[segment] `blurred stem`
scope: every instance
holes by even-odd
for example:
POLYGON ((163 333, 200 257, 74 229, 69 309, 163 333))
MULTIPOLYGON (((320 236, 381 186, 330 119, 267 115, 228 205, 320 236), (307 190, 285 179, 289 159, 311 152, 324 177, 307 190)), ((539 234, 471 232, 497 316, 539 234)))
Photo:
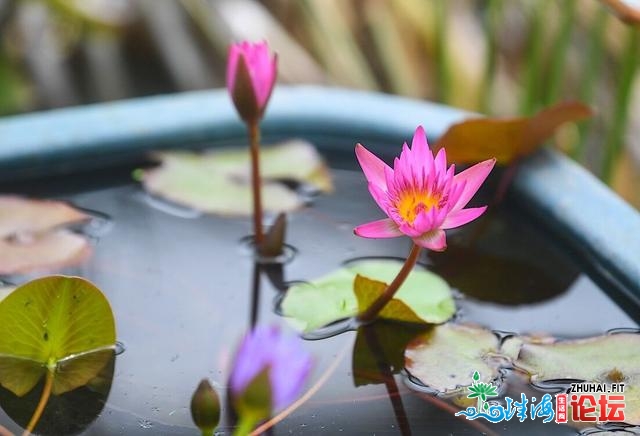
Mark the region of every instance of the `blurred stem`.
POLYGON ((447 0, 434 0, 434 12, 435 46, 435 57, 438 93, 438 100, 444 103, 449 102, 450 92, 450 76, 446 46, 447 22, 447 0))
POLYGON ((247 123, 250 141, 251 161, 251 175, 253 199, 254 236, 254 244, 257 251, 263 243, 264 237, 262 226, 262 211, 261 192, 260 165, 259 161, 260 155, 259 150, 260 136, 259 121, 255 120, 247 123))
POLYGON ((499 24, 499 20, 502 10, 503 4, 503 0, 489 0, 486 13, 486 33, 487 55, 480 105, 479 111, 486 114, 490 112, 492 94, 497 61, 497 36, 499 24))
POLYGON ((628 32, 626 45, 622 60, 622 66, 618 82, 619 86, 617 90, 614 106, 612 124, 606 143, 605 154, 603 162, 602 173, 603 180, 607 183, 611 182, 614 166, 622 148, 628 119, 633 83, 636 74, 638 63, 637 57, 640 46, 640 34, 637 28, 630 27, 627 31, 628 32))
POLYGON ((552 48, 548 90, 545 101, 547 105, 555 102, 559 96, 564 77, 565 67, 567 63, 567 54, 572 31, 573 23, 576 18, 575 13, 577 0, 561 0, 562 18, 560 27, 552 48))
MULTIPOLYGON (((586 63, 582 69, 583 73, 579 91, 580 101, 588 103, 592 103, 594 98, 598 74, 601 68, 602 60, 605 52, 604 47, 605 40, 604 36, 607 25, 609 13, 604 7, 600 7, 596 15, 593 20, 587 51, 585 57, 586 63)), ((588 130, 592 122, 581 123, 579 129, 580 139, 577 143, 572 153, 572 157, 581 162, 584 156, 584 151, 588 130)))
POLYGON ((232 434, 235 436, 245 436, 250 435, 257 422, 254 418, 241 417, 238 425, 232 434))
POLYGON ((52 370, 47 370, 46 375, 44 387, 38 404, 33 414, 31 419, 26 428, 22 436, 29 436, 33 431, 37 425, 47 404, 51 394, 53 383, 54 378, 54 374, 52 370))
POLYGON ((381 295, 362 313, 357 316, 359 322, 366 323, 374 321, 379 313, 393 297, 400 287, 404 282, 412 270, 416 263, 421 250, 420 246, 414 243, 408 256, 400 271, 391 283, 381 295))
POLYGON ((543 38, 542 25, 544 10, 547 4, 547 0, 537 0, 534 4, 531 14, 531 27, 529 35, 529 44, 524 58, 526 62, 525 78, 524 89, 521 97, 520 112, 525 115, 530 115, 535 111, 539 98, 539 91, 538 82, 540 78, 542 59, 542 42, 543 38))

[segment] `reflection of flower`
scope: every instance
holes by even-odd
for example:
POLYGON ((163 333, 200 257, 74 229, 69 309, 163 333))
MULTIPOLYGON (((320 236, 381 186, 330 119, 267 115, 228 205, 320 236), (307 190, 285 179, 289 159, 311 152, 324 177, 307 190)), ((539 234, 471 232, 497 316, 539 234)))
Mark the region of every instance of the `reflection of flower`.
POLYGON ((386 164, 360 144, 356 145, 356 154, 359 162, 369 183, 369 191, 380 208, 390 217, 358 226, 354 231, 358 236, 369 238, 387 238, 405 235, 409 236, 417 245, 437 251, 446 250, 446 239, 444 230, 461 226, 477 218, 485 211, 486 207, 471 208, 463 209, 480 187, 494 166, 495 159, 486 160, 454 176, 454 166, 447 167, 445 150, 441 149, 435 158, 428 145, 423 127, 417 127, 410 149, 405 142, 399 158, 395 159, 393 169, 386 164))
POLYGON ((242 397, 246 390, 265 373, 268 377, 268 387, 270 394, 269 404, 263 405, 253 405, 274 410, 281 409, 287 406, 297 398, 310 371, 312 363, 310 354, 302 347, 301 342, 298 338, 283 335, 276 326, 270 327, 258 327, 246 334, 237 352, 230 380, 230 386, 233 397, 237 399, 242 397))
POLYGON ((268 43, 264 42, 252 44, 247 41, 231 45, 229 52, 226 77, 228 90, 239 113, 245 121, 255 122, 261 118, 274 86, 277 72, 277 57, 270 55, 268 43))

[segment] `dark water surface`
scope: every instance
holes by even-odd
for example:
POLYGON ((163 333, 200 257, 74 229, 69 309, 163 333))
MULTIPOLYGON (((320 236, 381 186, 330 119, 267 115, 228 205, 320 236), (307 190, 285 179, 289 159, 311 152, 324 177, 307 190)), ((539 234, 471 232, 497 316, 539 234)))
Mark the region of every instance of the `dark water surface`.
MULTIPOLYGON (((223 396, 228 366, 236 344, 250 323, 250 304, 254 265, 240 241, 252 228, 250 219, 229 219, 186 213, 171 214, 150 206, 137 185, 120 183, 101 188, 80 182, 69 192, 68 183, 63 190, 53 182, 21 186, 22 192, 66 199, 80 207, 101 212, 112 218, 110 229, 96 241, 93 257, 82 267, 63 271, 91 279, 105 292, 115 312, 119 339, 127 350, 116 358, 111 388, 105 380, 101 386, 109 401, 83 434, 90 435, 196 435, 188 408, 191 395, 201 378, 208 377, 223 396)), ((475 323, 501 331, 550 334, 570 338, 601 334, 612 328, 638 327, 577 265, 548 234, 507 202, 470 226, 450 232, 448 252, 423 255, 420 261, 446 278, 460 293, 458 321, 475 323)), ((339 358, 339 364, 329 379, 310 400, 274 428, 273 434, 400 434, 399 428, 409 426, 413 434, 479 434, 483 429, 452 415, 451 406, 408 388, 403 374, 395 375, 398 393, 391 402, 384 383, 353 387, 352 349, 357 334, 350 332, 326 340, 305 342, 317 360, 310 386, 339 358), (393 414, 401 404, 407 421, 393 414)), ((336 193, 317 199, 314 206, 289 216, 288 240, 298 252, 282 271, 284 281, 313 279, 339 267, 346 260, 366 256, 406 256, 411 244, 406 238, 367 241, 351 234, 356 224, 383 217, 369 196, 361 172, 335 170, 336 193)), ((478 423, 500 434, 576 434, 572 428, 529 421, 521 424, 514 420, 503 424, 478 423)), ((286 321, 274 313, 278 291, 263 274, 258 323, 278 323, 288 329, 286 321)), ((531 387, 514 381, 506 393, 515 398, 522 392, 535 396, 531 387)), ((2 391, 0 406, 15 413, 15 398, 2 391)), ((12 419, 0 410, 0 423, 15 432, 21 431, 12 419)), ((86 399, 87 392, 78 402, 95 416, 100 408, 88 410, 97 400, 86 399)), ((20 284, 26 277, 13 277, 20 284)))

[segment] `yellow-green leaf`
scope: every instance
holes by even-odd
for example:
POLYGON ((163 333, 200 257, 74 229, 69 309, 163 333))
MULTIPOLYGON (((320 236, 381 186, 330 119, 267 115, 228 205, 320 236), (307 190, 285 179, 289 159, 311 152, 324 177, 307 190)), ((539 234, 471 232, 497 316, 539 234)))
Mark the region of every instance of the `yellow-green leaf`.
POLYGON ((78 277, 52 276, 34 280, 17 288, 0 302, 0 384, 21 397, 34 387, 47 370, 54 373, 53 394, 61 394, 83 385, 95 377, 111 358, 116 339, 114 317, 107 299, 98 288, 86 280, 78 277))

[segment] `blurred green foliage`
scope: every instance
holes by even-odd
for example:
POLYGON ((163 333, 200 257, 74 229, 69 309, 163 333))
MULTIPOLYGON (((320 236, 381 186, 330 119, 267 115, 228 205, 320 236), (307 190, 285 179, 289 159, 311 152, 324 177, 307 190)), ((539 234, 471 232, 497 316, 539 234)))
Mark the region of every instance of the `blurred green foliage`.
POLYGON ((562 99, 578 99, 592 105, 598 114, 592 122, 578 128, 574 125, 560 130, 554 137, 555 146, 571 155, 635 204, 640 206, 640 136, 632 133, 640 128, 640 96, 637 88, 639 37, 634 14, 616 9, 621 0, 584 1, 578 0, 179 0, 173 1, 137 0, 0 0, 0 113, 6 114, 51 107, 218 86, 223 86, 226 48, 230 40, 267 38, 280 54, 280 79, 284 82, 324 83, 382 91, 437 101, 490 115, 509 116, 533 113, 562 99))

